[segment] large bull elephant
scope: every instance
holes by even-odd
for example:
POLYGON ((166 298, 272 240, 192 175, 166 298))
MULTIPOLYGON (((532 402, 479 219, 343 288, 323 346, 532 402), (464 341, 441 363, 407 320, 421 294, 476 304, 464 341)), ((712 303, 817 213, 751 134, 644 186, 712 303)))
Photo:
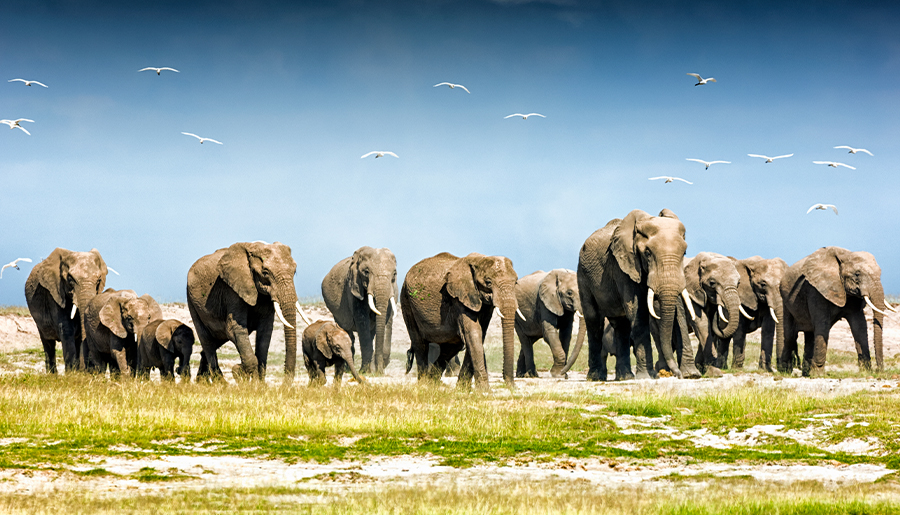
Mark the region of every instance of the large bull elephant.
POLYGON ((87 368, 93 372, 105 373, 108 366, 115 377, 120 374, 133 375, 137 371, 138 359, 138 344, 145 328, 154 320, 162 320, 162 311, 154 299, 148 295, 138 297, 134 291, 108 289, 92 299, 85 311, 85 338, 90 355, 91 365, 87 368))
MULTIPOLYGON (((741 319, 741 299, 739 292, 742 277, 736 266, 736 260, 717 253, 701 252, 687 263, 684 268, 686 288, 693 305, 691 310, 698 316, 692 321, 699 343, 696 359, 696 366, 706 374, 713 376, 721 375, 721 364, 718 359, 719 341, 730 339, 737 329, 741 319)), ((744 287, 750 292, 748 281, 744 281, 744 287)))
POLYGON ((197 376, 198 380, 223 379, 215 351, 229 340, 234 343, 240 355, 242 371, 250 377, 264 380, 275 315, 284 325, 286 353, 285 360, 285 377, 289 382, 295 375, 297 351, 296 313, 305 318, 298 303, 293 279, 297 267, 289 247, 280 243, 251 242, 234 244, 203 257, 193 264, 188 273, 187 290, 188 307, 202 348, 202 353, 197 376), (255 349, 251 344, 249 335, 256 332, 255 349))
MULTIPOLYGON (((550 372, 552 377, 563 377, 562 371, 566 364, 575 318, 581 315, 581 307, 576 274, 573 270, 556 269, 549 272, 538 271, 519 279, 516 285, 516 295, 519 309, 523 316, 516 318, 515 327, 520 343, 520 350, 516 370, 516 377, 538 377, 534 361, 533 344, 541 338, 550 347, 554 362, 550 372)), ((575 348, 580 350, 585 334, 585 324, 581 322, 575 348)))
POLYGON ((614 345, 616 353, 616 379, 620 380, 635 377, 631 369, 629 352, 633 341, 638 377, 648 378, 656 375, 652 357, 650 317, 659 318, 657 346, 663 361, 676 376, 693 378, 701 376, 694 364, 693 352, 688 339, 683 340, 682 360, 679 364, 673 349, 673 328, 686 327, 682 306, 682 297, 686 297, 683 263, 686 248, 684 224, 670 211, 665 209, 656 218, 640 210, 634 210, 623 219, 615 219, 591 235, 581 248, 577 273, 579 290, 587 331, 589 350, 588 380, 607 380, 606 361, 600 358, 603 353, 602 338, 606 317, 614 329, 614 345), (659 314, 655 310, 654 302, 659 304, 659 314))
POLYGON ((824 372, 828 340, 831 327, 842 318, 848 321, 856 346, 860 370, 867 370, 871 368, 867 326, 864 310, 867 304, 873 311, 874 345, 877 371, 883 370, 883 357, 882 334, 884 309, 895 309, 885 301, 881 279, 881 270, 872 254, 865 252, 854 252, 838 247, 823 247, 788 268, 780 287, 784 306, 784 347, 778 358, 778 370, 789 374, 792 370, 792 354, 796 352, 798 332, 804 331, 804 355, 801 369, 804 376, 821 376, 824 372))
POLYGON ((25 284, 26 301, 39 333, 45 353, 45 365, 48 373, 57 373, 56 354, 56 342, 61 341, 66 373, 85 368, 86 348, 83 343, 84 335, 84 311, 92 299, 104 289, 108 269, 98 250, 93 248, 90 252, 76 252, 56 247, 48 257, 33 267, 25 284))
POLYGON ((397 285, 396 258, 388 248, 376 249, 364 246, 335 265, 322 281, 322 293, 325 303, 338 325, 350 335, 351 343, 355 340, 353 333, 358 333, 360 342, 361 358, 360 372, 365 373, 372 367, 375 373, 381 374, 390 361, 392 323, 396 310, 397 285))
POLYGON ((477 387, 484 390, 489 389, 483 342, 493 311, 497 309, 501 317, 503 348, 503 378, 507 385, 514 385, 514 322, 517 310, 515 286, 518 277, 510 260, 506 257, 488 256, 472 253, 462 259, 447 253, 442 253, 421 261, 412 266, 407 274, 400 293, 402 313, 411 341, 407 367, 411 368, 413 355, 418 367, 418 378, 439 378, 452 358, 461 350, 466 350, 459 374, 458 385, 471 386, 473 376, 477 387), (429 343, 438 344, 440 351, 433 360, 429 359, 429 343))

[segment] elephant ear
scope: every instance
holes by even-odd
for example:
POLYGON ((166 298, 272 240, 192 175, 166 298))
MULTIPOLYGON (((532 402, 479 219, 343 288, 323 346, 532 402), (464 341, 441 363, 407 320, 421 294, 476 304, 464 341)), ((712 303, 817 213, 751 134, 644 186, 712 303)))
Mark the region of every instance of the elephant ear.
POLYGON ((692 300, 700 306, 705 306, 707 300, 707 296, 700 283, 700 263, 702 259, 699 254, 686 264, 684 269, 686 284, 686 288, 692 300))
POLYGON ((539 288, 539 297, 550 312, 557 316, 562 316, 564 311, 560 301, 558 292, 559 284, 559 278, 557 272, 550 272, 541 282, 539 288))
POLYGON ((69 251, 61 248, 57 248, 39 264, 40 268, 38 279, 39 284, 49 291, 54 300, 61 308, 65 308, 66 296, 66 286, 63 272, 67 273, 68 266, 64 266, 65 259, 69 251))
POLYGON ((100 311, 100 322, 118 337, 123 339, 127 337, 127 331, 122 323, 120 301, 119 297, 115 295, 111 295, 104 304, 100 311))
POLYGON ((475 283, 474 272, 472 269, 473 264, 477 259, 484 258, 482 254, 472 253, 464 258, 458 259, 446 274, 446 284, 447 292, 453 297, 457 299, 465 306, 469 309, 475 311, 480 311, 482 306, 482 300, 475 283))
POLYGON ((316 336, 316 347, 326 359, 332 359, 333 355, 331 346, 329 340, 328 336, 328 332, 330 329, 329 325, 325 324, 319 331, 316 336))
POLYGON ((100 284, 97 290, 98 292, 102 292, 105 288, 105 284, 106 278, 108 274, 108 268, 100 253, 98 249, 94 248, 89 252, 95 255, 96 260, 100 270, 101 271, 100 284))
POLYGON ((361 275, 358 268, 360 259, 360 251, 363 249, 357 249, 351 258, 349 266, 348 282, 350 286, 350 290, 354 297, 360 300, 364 300, 364 297, 360 283, 360 277, 361 275))
POLYGON ((680 220, 674 212, 666 208, 664 208, 659 214, 658 216, 661 217, 669 218, 677 220, 680 220))
POLYGON ((157 302, 149 294, 145 294, 139 297, 146 303, 150 311, 150 320, 155 320, 163 318, 163 314, 161 308, 157 302))
POLYGON ((175 345, 173 341, 173 333, 184 324, 177 320, 165 320, 157 326, 155 333, 155 337, 158 344, 163 347, 168 351, 174 353, 176 352, 175 345))
POLYGON ((801 272, 809 283, 829 301, 839 307, 843 307, 846 302, 846 293, 841 276, 840 270, 842 254, 849 254, 849 251, 836 247, 826 247, 818 250, 806 258, 801 268, 801 272))
POLYGON ((750 275, 750 271, 746 264, 730 256, 728 257, 734 264, 740 276, 738 287, 738 293, 742 304, 747 307, 753 310, 758 309, 758 300, 752 286, 750 275))
POLYGON ((258 294, 249 262, 250 256, 246 244, 236 243, 227 249, 220 259, 218 265, 218 274, 248 305, 256 306, 258 294))
POLYGON ((636 283, 641 283, 640 264, 634 248, 634 241, 636 225, 638 222, 649 217, 647 213, 641 210, 633 210, 624 218, 615 230, 612 236, 610 246, 613 253, 620 268, 636 283))

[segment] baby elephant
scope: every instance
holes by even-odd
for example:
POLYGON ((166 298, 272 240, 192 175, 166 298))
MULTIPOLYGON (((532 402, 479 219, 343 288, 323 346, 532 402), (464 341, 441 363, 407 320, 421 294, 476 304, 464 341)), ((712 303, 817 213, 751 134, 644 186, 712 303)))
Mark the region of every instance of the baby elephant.
POLYGON ((340 385, 345 364, 349 366, 350 372, 359 383, 364 383, 365 379, 360 376, 354 364, 352 350, 352 344, 349 334, 332 321, 319 320, 310 325, 302 333, 302 348, 304 360, 310 379, 309 386, 317 386, 325 384, 325 368, 334 364, 335 368, 334 382, 336 386, 340 385))
POLYGON ((178 373, 184 381, 190 381, 190 358, 195 338, 193 330, 189 326, 178 320, 171 319, 167 320, 156 320, 150 323, 144 330, 141 336, 139 345, 138 376, 147 379, 152 368, 159 368, 163 380, 174 381, 175 359, 179 359, 178 373))

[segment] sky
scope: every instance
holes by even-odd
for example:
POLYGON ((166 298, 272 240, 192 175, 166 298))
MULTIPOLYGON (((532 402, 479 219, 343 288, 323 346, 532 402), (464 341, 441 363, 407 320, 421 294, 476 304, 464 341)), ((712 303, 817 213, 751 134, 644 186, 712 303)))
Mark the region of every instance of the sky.
MULTIPOLYGON (((148 293, 161 302, 184 301, 187 270, 198 258, 238 241, 279 241, 290 246, 298 265, 295 283, 300 298, 320 296, 321 280, 334 264, 364 245, 393 249, 401 278, 415 262, 443 251, 508 256, 521 277, 539 269, 576 268, 579 249, 590 233, 634 209, 675 211, 685 225, 689 256, 705 250, 738 257, 781 257, 791 264, 824 245, 872 252, 880 263, 886 293, 900 293, 900 258, 897 254, 900 128, 900 6, 892 2, 746 2, 461 0, 293 2, 255 0, 132 2, 96 0, 8 0, 0 3, 0 119, 30 118, 29 135, 0 125, 0 263, 27 256, 36 262, 57 247, 99 251, 120 276, 109 275, 106 286, 148 293), (372 150, 393 150, 400 158, 359 158, 372 150), (662 175, 682 176, 694 185, 647 180, 662 175), (746 154, 795 155, 767 164, 746 154), (874 156, 833 149, 840 144, 868 148, 874 156), (806 210, 819 202, 838 205, 839 213, 806 210), (841 161, 857 170, 814 165, 814 160, 841 161), (732 161, 708 169, 686 158, 732 161), (191 132, 223 142, 201 144, 180 132, 191 132), (148 66, 177 68, 181 73, 137 72, 148 66), (16 78, 42 81, 48 88, 6 82, 16 78), (718 82, 695 87, 691 71, 718 82), (445 81, 464 84, 471 92, 432 85, 445 81), (516 112, 545 114, 546 118, 503 118, 516 112)), ((0 305, 24 305, 24 283, 32 265, 23 263, 21 271, 7 269, 0 280, 0 305)))

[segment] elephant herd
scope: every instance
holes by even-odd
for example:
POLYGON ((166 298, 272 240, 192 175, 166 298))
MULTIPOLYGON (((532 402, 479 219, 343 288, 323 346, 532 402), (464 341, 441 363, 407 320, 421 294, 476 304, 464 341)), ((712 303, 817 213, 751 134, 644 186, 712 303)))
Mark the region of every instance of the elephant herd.
MULTIPOLYGON (((187 303, 201 349, 197 380, 222 380, 216 351, 228 341, 236 346, 242 362, 233 369, 236 378, 264 379, 275 316, 284 324, 286 381, 295 378, 298 314, 306 326, 301 336, 301 349, 311 385, 323 384, 325 367, 334 366, 337 384, 346 366, 357 381, 366 382, 361 373, 381 374, 390 361, 392 322, 399 305, 410 338, 406 372, 416 363, 419 380, 440 378, 464 350, 457 384, 488 389, 484 339, 493 314, 499 315, 502 332, 503 380, 512 387, 515 377, 537 377, 532 346, 541 338, 551 347, 553 377, 565 377, 588 339, 588 380, 608 380, 607 356, 615 355, 615 379, 650 378, 666 373, 682 378, 720 375, 733 345, 732 368, 742 368, 746 334, 762 328, 760 369, 776 370, 790 374, 798 360, 804 376, 823 374, 830 328, 841 318, 849 322, 861 369, 871 369, 865 306, 873 310, 876 369, 883 369, 882 331, 885 309, 896 311, 885 299, 878 265, 872 254, 825 246, 790 266, 780 258, 766 259, 757 256, 741 260, 706 251, 686 260, 685 227, 675 214, 665 208, 657 217, 637 209, 590 234, 580 251, 577 270, 538 271, 519 279, 510 258, 473 253, 461 258, 444 252, 412 265, 398 291, 395 255, 389 250, 363 247, 335 265, 322 280, 322 296, 335 321, 310 322, 299 305, 293 281, 296 265, 289 247, 280 243, 237 243, 196 260, 187 273, 187 303), (353 356, 358 336, 362 358, 358 371, 353 356), (574 349, 569 349, 575 321, 581 319, 574 349), (800 360, 796 339, 804 332, 803 356, 800 360), (700 341, 696 354, 691 345, 690 332, 700 341), (516 358, 514 334, 521 344, 516 358)), ((32 270, 25 287, 26 300, 43 342, 47 372, 56 373, 56 342, 60 340, 66 369, 146 376, 157 367, 163 378, 174 379, 175 372, 189 380, 194 333, 186 323, 163 319, 162 310, 149 295, 138 296, 134 291, 105 289, 107 267, 98 251, 76 252, 58 248, 32 270)))

